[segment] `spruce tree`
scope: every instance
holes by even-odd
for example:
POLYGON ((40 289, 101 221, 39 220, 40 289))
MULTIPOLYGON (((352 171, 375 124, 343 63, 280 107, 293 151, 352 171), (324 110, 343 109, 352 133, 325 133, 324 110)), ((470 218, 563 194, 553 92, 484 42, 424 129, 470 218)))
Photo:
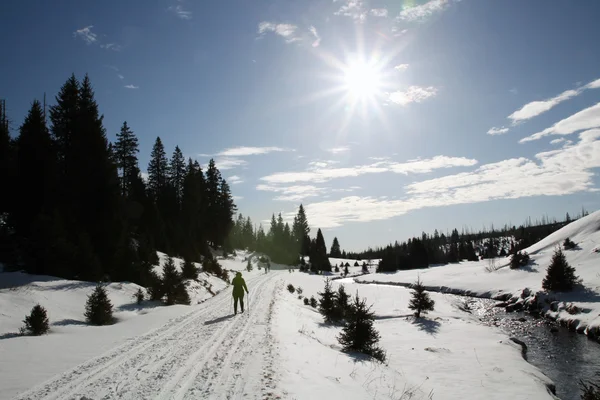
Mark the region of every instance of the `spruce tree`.
POLYGON ((198 276, 198 270, 196 266, 189 259, 185 259, 184 263, 182 267, 182 277, 185 279, 197 280, 198 276))
POLYGON ((331 281, 328 277, 325 281, 324 291, 318 293, 319 297, 319 311, 323 316, 326 323, 330 323, 339 320, 339 316, 336 312, 335 305, 335 292, 332 287, 331 281))
POLYGON ((342 346, 344 351, 354 351, 364 353, 384 362, 386 358, 385 352, 377 346, 380 338, 380 333, 374 328, 374 314, 371 310, 371 307, 366 305, 366 299, 360 299, 357 293, 347 313, 342 333, 338 337, 338 341, 342 346))
POLYGON ((312 249, 313 254, 313 258, 311 260, 311 264, 314 263, 319 271, 327 271, 331 272, 331 265, 327 256, 327 249, 325 243, 324 238, 320 229, 318 229, 314 249, 312 249))
POLYGON ((122 126, 120 132, 116 134, 117 139, 113 147, 115 161, 120 173, 121 181, 121 192, 124 197, 129 195, 132 190, 133 180, 139 173, 139 169, 137 155, 139 151, 138 146, 138 139, 125 121, 122 126))
POLYGON ((46 309, 37 303, 32 309, 30 315, 25 317, 23 330, 29 334, 37 336, 45 334, 49 331, 49 321, 46 309))
POLYGON ((85 316, 88 323, 94 325, 107 325, 113 323, 112 307, 113 307, 106 291, 105 287, 100 284, 98 284, 92 293, 88 297, 85 308, 85 316))
POLYGON ((420 319, 421 313, 426 313, 429 311, 433 311, 434 309, 435 301, 431 299, 429 295, 425 290, 425 288, 419 278, 416 283, 412 287, 413 291, 411 300, 410 300, 408 308, 415 311, 415 317, 420 319))
POLYGON ((349 309, 349 296, 345 290, 344 285, 339 285, 335 298, 335 312, 337 319, 341 319, 345 318, 348 313, 349 309))
POLYGON ((330 252, 330 257, 334 257, 338 258, 341 257, 340 245, 338 241, 337 237, 334 237, 330 252))
POLYGON ((162 287, 166 298, 166 304, 169 305, 178 304, 178 298, 181 288, 183 282, 181 274, 177 271, 173 260, 170 256, 163 267, 162 287))
POLYGON ((308 256, 309 254, 310 239, 309 237, 310 229, 307 218, 305 210, 302 204, 300 204, 296 217, 294 218, 294 222, 292 226, 292 230, 294 238, 297 248, 297 252, 304 256, 308 256))
POLYGON ((147 171, 148 175, 148 189, 154 201, 156 202, 165 187, 167 183, 168 163, 165 150, 160 137, 157 137, 151 153, 150 160, 147 171))
POLYGON ((570 266, 567 261, 565 256, 560 247, 557 247, 552 258, 551 263, 547 269, 547 273, 542 283, 543 290, 560 292, 567 291, 571 291, 578 282, 578 278, 575 274, 575 268, 570 266))
POLYGON ((185 160, 183 154, 178 146, 176 146, 172 157, 170 161, 169 168, 169 177, 171 186, 174 188, 178 204, 181 204, 183 198, 184 188, 184 181, 186 177, 186 169, 185 160))

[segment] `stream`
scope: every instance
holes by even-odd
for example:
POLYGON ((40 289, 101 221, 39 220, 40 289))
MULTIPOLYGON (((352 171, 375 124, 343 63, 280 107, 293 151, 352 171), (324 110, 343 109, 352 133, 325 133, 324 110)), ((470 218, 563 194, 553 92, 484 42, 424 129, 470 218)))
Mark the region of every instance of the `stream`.
POLYGON ((508 313, 502 308, 493 306, 496 302, 492 300, 467 298, 462 297, 469 302, 473 313, 479 316, 482 323, 499 328, 511 337, 519 339, 527 345, 527 360, 538 368, 556 384, 556 395, 562 400, 579 400, 581 394, 579 380, 597 382, 600 369, 600 344, 589 339, 585 335, 574 332, 542 317, 534 317, 529 314, 521 312, 508 313))

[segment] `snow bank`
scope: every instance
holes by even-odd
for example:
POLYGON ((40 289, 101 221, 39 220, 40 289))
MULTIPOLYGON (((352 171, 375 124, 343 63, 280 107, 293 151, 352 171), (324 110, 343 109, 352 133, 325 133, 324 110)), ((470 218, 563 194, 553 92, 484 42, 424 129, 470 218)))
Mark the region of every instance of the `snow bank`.
MULTIPOLYGON (((375 286, 346 283, 346 290, 353 295, 358 291, 360 297, 366 297, 377 317, 376 326, 381 335, 380 345, 388 352, 388 365, 378 364, 358 355, 351 355, 341 352, 336 336, 341 332, 341 328, 323 324, 321 315, 309 306, 305 306, 296 294, 291 294, 286 290, 280 293, 281 299, 277 304, 274 322, 282 360, 280 384, 285 398, 313 398, 317 387, 321 398, 333 399, 398 398, 429 399, 432 394, 434 399, 552 399, 547 387, 552 384, 548 378, 521 357, 521 348, 499 331, 480 325, 474 316, 459 310, 454 297, 432 292, 437 307, 426 319, 416 322, 407 307, 411 291, 404 288, 375 286)), ((323 277, 296 272, 282 276, 285 287, 289 283, 302 288, 304 297, 316 296, 323 288, 323 277)), ((340 281, 333 282, 335 290, 340 281)))
POLYGON ((381 283, 404 286, 412 284, 419 276, 429 290, 500 299, 510 299, 518 304, 523 304, 541 301, 547 315, 581 332, 596 336, 600 336, 600 254, 598 250, 600 243, 600 210, 569 224, 525 250, 531 255, 531 263, 525 267, 515 270, 509 268, 509 258, 500 258, 493 261, 498 269, 494 272, 485 271, 491 266, 492 261, 464 262, 442 266, 404 271, 388 274, 372 274, 355 279, 361 283, 381 283), (577 244, 576 249, 564 251, 568 262, 576 269, 576 273, 582 280, 583 286, 569 293, 551 293, 547 295, 542 294, 542 282, 556 246, 561 244, 568 237, 577 244), (580 311, 574 314, 568 313, 576 310, 569 303, 574 304, 580 311), (559 304, 549 305, 554 301, 559 301, 559 304))

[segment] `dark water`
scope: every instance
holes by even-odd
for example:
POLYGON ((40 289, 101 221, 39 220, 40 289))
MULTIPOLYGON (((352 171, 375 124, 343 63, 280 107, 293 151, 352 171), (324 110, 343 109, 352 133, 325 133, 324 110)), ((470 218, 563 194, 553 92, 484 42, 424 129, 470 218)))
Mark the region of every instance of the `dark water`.
POLYGON ((487 300, 474 299, 470 301, 472 312, 480 316, 483 323, 492 326, 497 326, 511 336, 522 340, 527 346, 527 360, 538 368, 556 384, 556 395, 562 400, 579 400, 581 393, 579 380, 598 382, 600 378, 597 374, 600 370, 600 344, 584 335, 571 331, 543 318, 535 318, 525 313, 506 313, 503 308, 492 307, 495 302, 487 300))

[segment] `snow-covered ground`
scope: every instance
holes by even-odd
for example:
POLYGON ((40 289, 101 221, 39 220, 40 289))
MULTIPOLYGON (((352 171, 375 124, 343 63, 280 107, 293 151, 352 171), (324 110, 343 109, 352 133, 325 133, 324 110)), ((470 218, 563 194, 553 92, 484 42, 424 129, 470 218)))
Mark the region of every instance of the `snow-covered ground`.
POLYGON ((464 262, 442 266, 396 272, 391 274, 371 274, 355 279, 359 282, 374 282, 406 285, 415 282, 418 276, 429 289, 444 292, 461 292, 477 296, 496 298, 506 295, 520 301, 533 300, 533 296, 541 290, 542 281, 557 245, 561 245, 567 237, 577 244, 577 249, 563 251, 568 261, 576 270, 576 274, 582 279, 583 286, 569 293, 550 293, 548 297, 538 293, 537 300, 544 298, 561 301, 556 312, 548 310, 549 315, 560 320, 581 331, 591 332, 600 330, 600 210, 566 226, 550 235, 526 250, 532 258, 529 265, 517 270, 510 270, 508 257, 494 260, 498 271, 492 272, 485 271, 491 265, 489 260, 474 262, 464 262), (571 302, 584 311, 572 315, 567 310, 567 306, 571 302), (525 288, 530 289, 532 298, 521 297, 525 288))
MULTIPOLYGON (((350 278, 333 282, 335 290, 340 283, 353 295, 358 291, 360 297, 366 297, 377 317, 375 326, 381 335, 381 346, 388 352, 389 362, 387 366, 366 359, 362 357, 341 352, 336 337, 341 331, 340 327, 324 325, 322 316, 313 308, 304 305, 297 295, 284 291, 275 308, 274 329, 279 342, 281 358, 280 385, 283 398, 298 399, 316 398, 339 399, 507 399, 551 399, 546 386, 551 383, 539 370, 525 361, 521 355, 521 348, 500 332, 480 325, 476 317, 460 310, 455 296, 432 293, 436 306, 426 319, 416 322, 407 308, 411 291, 405 288, 354 284, 350 278)), ((323 288, 323 277, 296 272, 282 277, 285 281, 303 289, 303 296, 316 296, 323 288)))
MULTIPOLYGON (((453 297, 435 293, 436 309, 427 319, 415 323, 407 307, 410 290, 403 288, 355 284, 351 279, 338 280, 333 285, 346 284, 348 291, 367 298, 377 316, 376 327, 381 332, 381 345, 388 353, 389 365, 382 365, 358 356, 341 352, 336 337, 342 328, 323 324, 320 314, 284 289, 289 282, 302 287, 308 297, 322 290, 324 277, 274 268, 267 274, 257 268, 257 259, 253 257, 253 271, 245 272, 247 252, 238 252, 236 256, 220 261, 224 268, 232 271, 242 271, 250 290, 250 300, 245 314, 233 316, 230 288, 202 302, 194 301, 191 306, 136 306, 132 297, 138 286, 126 283, 109 285, 109 294, 117 311, 118 324, 104 327, 83 326, 83 303, 93 284, 60 280, 49 277, 29 277, 29 282, 18 284, 23 274, 0 273, 4 288, 0 290, 1 330, 0 347, 0 399, 81 399, 120 398, 195 399, 199 398, 302 399, 310 398, 353 399, 437 399, 551 399, 546 387, 550 380, 521 358, 521 349, 499 331, 480 325, 475 317, 460 310, 453 297), (33 305, 38 301, 48 308, 52 326, 51 334, 38 337, 10 337, 33 305)), ((211 283, 215 289, 219 286, 217 281, 211 283)))

